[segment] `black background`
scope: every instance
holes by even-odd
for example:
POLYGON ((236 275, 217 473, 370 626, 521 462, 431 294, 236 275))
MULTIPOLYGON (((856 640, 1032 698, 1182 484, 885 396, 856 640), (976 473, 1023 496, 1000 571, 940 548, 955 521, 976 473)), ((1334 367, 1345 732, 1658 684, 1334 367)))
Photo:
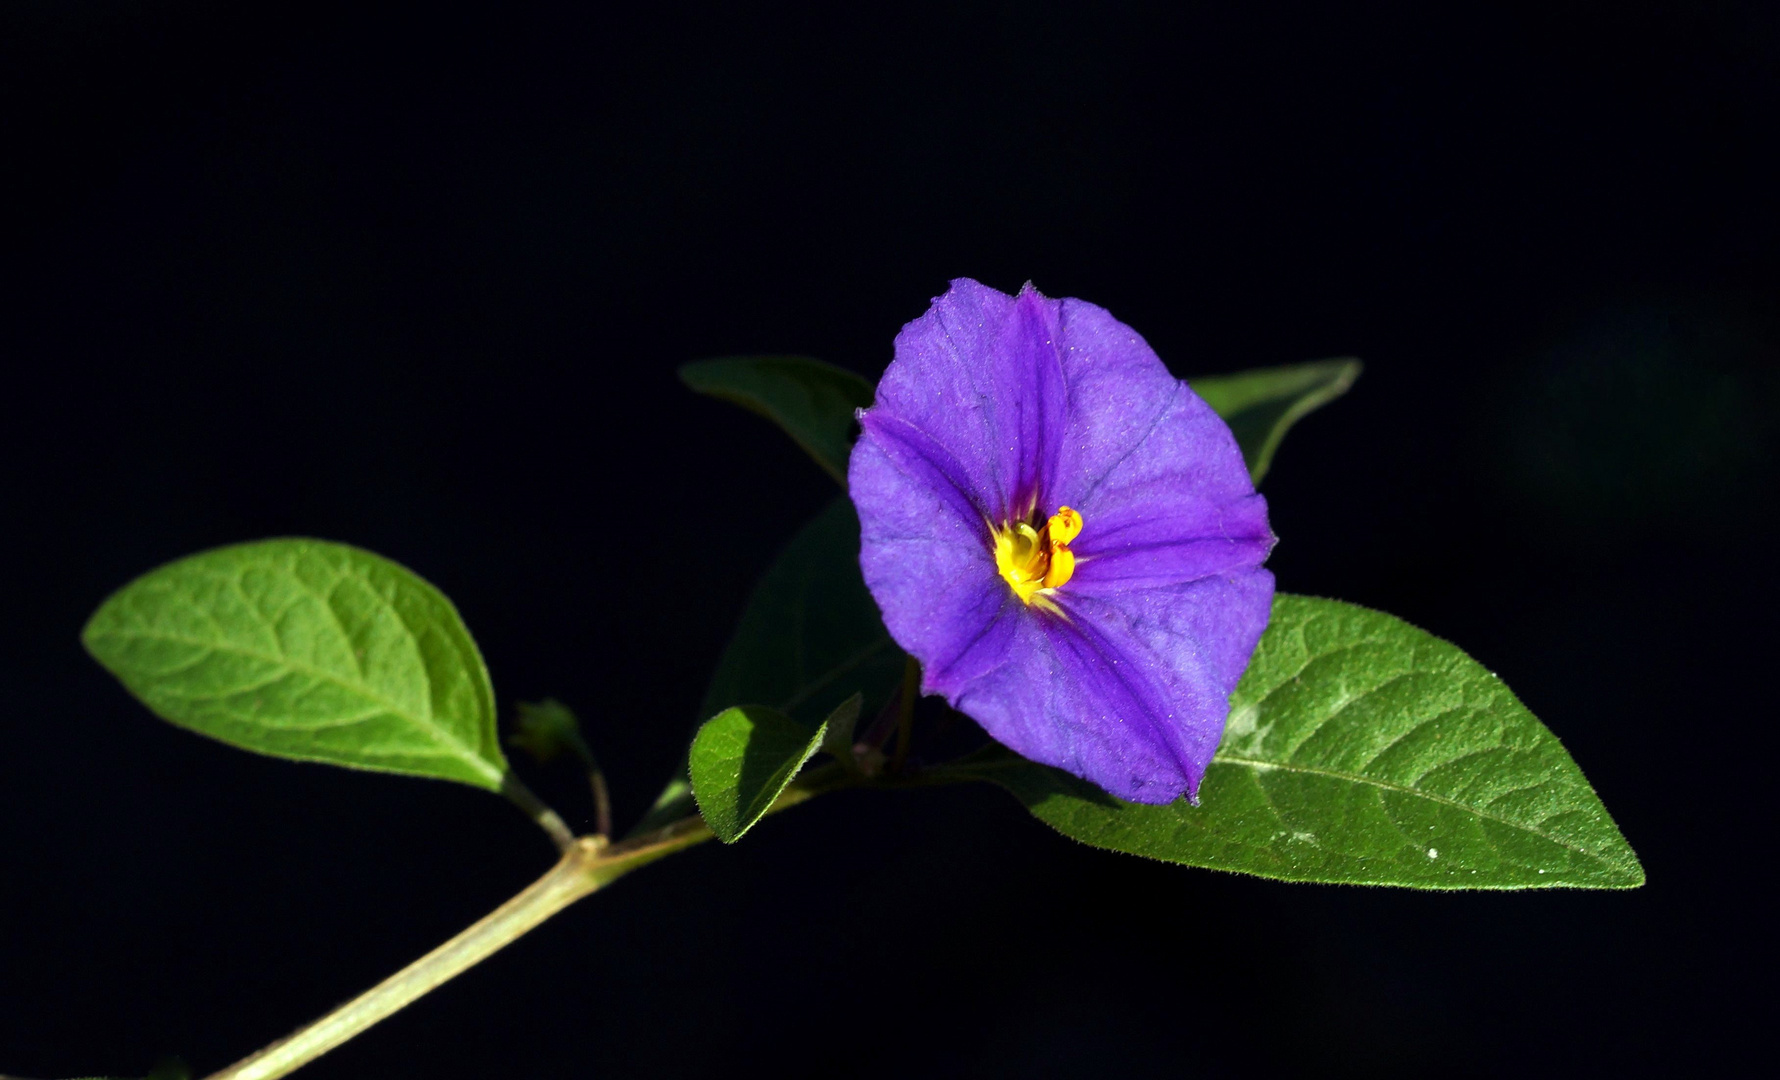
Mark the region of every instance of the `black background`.
MULTIPOLYGON (((6 614, 0 621, 0 1070, 31 1076, 142 1072, 161 1054, 217 1069, 379 979, 486 911, 550 865, 548 842, 508 806, 472 788, 258 759, 157 722, 81 652, 77 630, 107 592, 160 562, 218 543, 293 532, 350 541, 406 562, 453 596, 485 650, 503 703, 554 694, 580 709, 631 818, 668 773, 747 588, 832 485, 761 420, 682 391, 672 372, 685 359, 732 352, 804 351, 876 376, 895 333, 956 275, 1094 300, 1140 331, 1181 375, 1355 353, 1370 365, 1354 392, 1288 438, 1269 479, 1280 587, 1379 606, 1456 641, 1505 679, 1569 746, 1648 867, 1639 892, 1446 895, 1276 884, 1115 857, 1056 837, 994 789, 843 795, 640 872, 302 1074, 321 1078, 813 1074, 976 1076, 1586 1073, 1724 1065, 1766 1027, 1766 996, 1741 990, 1771 924, 1758 869, 1772 861, 1771 762, 1777 383, 1776 6, 1756 3, 1336 6, 1043 4, 833 6, 828 14, 718 5, 624 14, 580 5, 481 10, 94 2, 8 5, 0 69, 6 196, 0 440, 6 614)), ((572 774, 526 772, 582 828, 587 806, 572 774)))

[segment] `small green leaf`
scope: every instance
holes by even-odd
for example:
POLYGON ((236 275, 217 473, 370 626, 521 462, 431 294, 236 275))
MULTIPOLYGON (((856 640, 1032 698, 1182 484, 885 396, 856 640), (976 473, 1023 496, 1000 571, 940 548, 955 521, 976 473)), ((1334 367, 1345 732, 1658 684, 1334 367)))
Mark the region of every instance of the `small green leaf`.
POLYGON ((1351 358, 1340 358, 1190 379, 1190 387, 1228 423, 1240 446, 1254 482, 1260 484, 1284 435, 1298 420, 1345 393, 1362 371, 1361 361, 1351 358))
POLYGON ((775 422, 845 488, 855 410, 872 404, 873 387, 860 376, 813 358, 800 356, 737 356, 696 361, 680 367, 681 380, 694 391, 736 403, 775 422))
POLYGON ((828 728, 823 723, 814 733, 778 710, 757 706, 739 706, 724 710, 700 727, 689 753, 691 785, 699 811, 722 843, 734 843, 762 818, 804 765, 821 747, 828 728))
MULTIPOLYGON (((842 495, 804 526, 757 584, 715 671, 698 715, 709 717, 736 703, 765 702, 812 730, 853 694, 860 693, 865 711, 880 709, 900 680, 905 656, 888 635, 858 567, 859 527, 851 502, 842 495)), ((645 831, 694 812, 683 767, 658 797, 654 807, 632 832, 645 831)))
POLYGON ((1286 880, 1400 886, 1428 889, 1631 888, 1645 882, 1637 858, 1564 748, 1497 678, 1452 645, 1391 616, 1337 601, 1280 594, 1269 626, 1234 696, 1224 737, 1200 791, 1201 805, 1148 806, 1124 802, 1058 770, 1025 761, 997 748, 954 768, 1008 788, 1036 816, 1064 834, 1091 845, 1168 861, 1286 880))
POLYGON ((393 561, 346 545, 308 539, 276 539, 216 549, 176 561, 140 577, 106 600, 82 632, 89 652, 149 708, 168 721, 245 749, 281 757, 451 780, 499 791, 508 766, 498 746, 492 688, 480 653, 453 606, 436 588, 393 561))

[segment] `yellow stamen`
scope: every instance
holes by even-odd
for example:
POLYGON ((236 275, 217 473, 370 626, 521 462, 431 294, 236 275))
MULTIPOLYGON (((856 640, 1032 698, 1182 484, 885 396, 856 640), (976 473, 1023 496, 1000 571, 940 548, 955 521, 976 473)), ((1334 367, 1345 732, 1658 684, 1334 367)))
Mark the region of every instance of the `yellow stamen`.
POLYGON ((1082 518, 1078 512, 1069 507, 1065 506, 1049 519, 1047 526, 1054 544, 1067 545, 1079 536, 1082 529, 1082 518))
POLYGON ((1050 564, 1043 579, 1044 587, 1048 589, 1059 587, 1068 582, 1074 574, 1075 558, 1072 551, 1065 545, 1055 544, 1052 551, 1050 564))
POLYGON ((998 571, 1024 603, 1051 607, 1049 600, 1040 595, 1041 591, 1061 587, 1072 578, 1076 561, 1069 545, 1082 531, 1083 523, 1080 513, 1068 507, 1062 507, 1039 528, 1028 522, 1010 523, 994 530, 994 553, 998 571))

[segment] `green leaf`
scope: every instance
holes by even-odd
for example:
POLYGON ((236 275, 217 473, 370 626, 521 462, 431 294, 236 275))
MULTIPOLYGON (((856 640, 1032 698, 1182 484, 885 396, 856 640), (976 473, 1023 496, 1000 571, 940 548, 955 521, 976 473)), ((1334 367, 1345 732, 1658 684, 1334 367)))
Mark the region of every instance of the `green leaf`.
POLYGON ((1042 820, 1066 835, 1092 845, 1168 861, 1286 880, 1399 886, 1428 889, 1631 888, 1645 881, 1639 862, 1565 749, 1502 682, 1452 645, 1387 614, 1336 601, 1280 594, 1269 626, 1235 694, 1223 741, 1200 790, 1201 805, 1148 806, 1124 802, 1055 769, 1022 760, 998 748, 953 768, 1007 788, 1042 820))
POLYGON ((401 566, 364 550, 312 539, 276 539, 216 549, 170 563, 135 580, 109 598, 86 625, 82 639, 92 655, 163 719, 239 747, 274 756, 451 780, 499 791, 508 768, 497 741, 493 691, 481 655, 453 606, 436 588, 401 566))
POLYGON ((1190 387, 1228 423, 1240 446, 1254 482, 1260 484, 1284 435, 1298 420, 1345 393, 1362 371, 1361 361, 1351 358, 1340 358, 1190 379, 1190 387))
POLYGON ((757 706, 739 706, 726 709, 702 725, 693 742, 689 756, 691 785, 701 814, 722 843, 734 843, 762 818, 804 765, 821 746, 827 730, 824 723, 813 733, 778 710, 757 706))
POLYGON ((691 390, 737 403, 777 423, 844 488, 856 408, 868 407, 873 401, 873 387, 860 376, 813 358, 800 356, 742 356, 701 360, 681 366, 680 377, 691 390))
MULTIPOLYGON (((890 639, 858 567, 859 527, 851 501, 840 496, 800 531, 757 584, 715 671, 698 715, 709 717, 738 703, 765 703, 787 714, 811 731, 854 693, 860 693, 868 716, 884 705, 901 676, 905 656, 890 639)), ((683 767, 634 831, 645 831, 694 812, 683 767)))

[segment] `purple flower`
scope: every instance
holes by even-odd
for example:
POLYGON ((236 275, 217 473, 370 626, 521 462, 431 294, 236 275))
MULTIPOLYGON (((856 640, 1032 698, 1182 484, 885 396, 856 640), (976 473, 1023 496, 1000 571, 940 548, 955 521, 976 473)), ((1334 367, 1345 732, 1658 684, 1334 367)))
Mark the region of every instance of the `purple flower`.
POLYGON ((1234 439, 1223 421, 1163 364, 1139 336, 1099 307, 1076 299, 1049 300, 1028 285, 1016 298, 961 278, 900 334, 850 460, 849 484, 862 527, 862 570, 893 638, 923 665, 923 691, 940 694, 1014 752, 1079 776, 1126 800, 1157 804, 1194 796, 1221 735, 1229 698, 1268 619, 1274 579, 1261 565, 1275 541, 1234 439))

